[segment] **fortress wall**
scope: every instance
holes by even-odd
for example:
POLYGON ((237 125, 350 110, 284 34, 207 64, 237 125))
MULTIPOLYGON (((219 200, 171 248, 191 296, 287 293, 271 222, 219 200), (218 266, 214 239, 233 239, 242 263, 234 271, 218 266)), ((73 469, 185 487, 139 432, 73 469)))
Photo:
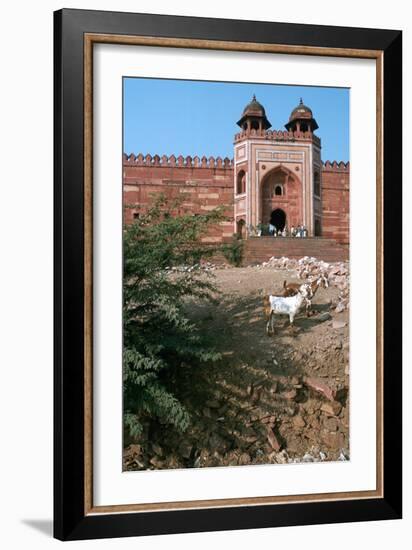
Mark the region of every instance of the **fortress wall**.
POLYGON ((349 173, 350 175, 349 163, 340 163, 327 161, 323 164, 321 181, 322 197, 322 236, 328 238, 332 238, 342 244, 349 244, 349 223, 350 219, 349 182, 349 173))
POLYGON ((123 166, 124 206, 124 215, 125 223, 130 223, 136 213, 144 212, 153 201, 156 195, 163 194, 171 200, 181 197, 180 211, 188 211, 194 214, 203 214, 214 209, 218 206, 227 206, 225 213, 230 219, 212 227, 204 238, 205 243, 217 243, 230 240, 234 232, 233 219, 233 179, 234 175, 233 164, 230 159, 189 157, 185 159, 181 157, 156 157, 138 155, 139 157, 124 157, 123 166))

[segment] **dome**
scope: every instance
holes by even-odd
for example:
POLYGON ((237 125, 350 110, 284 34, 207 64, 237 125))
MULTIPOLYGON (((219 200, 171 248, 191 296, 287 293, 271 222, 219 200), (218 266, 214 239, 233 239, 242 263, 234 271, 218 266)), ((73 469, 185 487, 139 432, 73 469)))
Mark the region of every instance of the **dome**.
POLYGON ((253 97, 251 101, 247 104, 243 111, 243 116, 248 115, 256 116, 260 116, 264 117, 266 115, 264 107, 256 100, 256 96, 254 94, 253 97))
POLYGON ((256 100, 256 96, 254 94, 252 99, 245 107, 243 111, 242 115, 240 119, 237 123, 242 129, 246 123, 252 121, 252 125, 258 125, 265 130, 271 127, 271 124, 267 118, 264 107, 256 100))
POLYGON ((309 130, 313 132, 319 127, 316 121, 313 117, 312 111, 309 107, 304 104, 301 97, 298 106, 293 109, 290 115, 288 123, 284 125, 288 131, 297 129, 296 127, 300 128, 304 131, 309 130))
POLYGON ((298 106, 294 108, 289 118, 289 122, 290 121, 297 119, 309 119, 313 118, 313 114, 311 109, 305 105, 304 106, 302 98, 300 98, 300 102, 298 106))

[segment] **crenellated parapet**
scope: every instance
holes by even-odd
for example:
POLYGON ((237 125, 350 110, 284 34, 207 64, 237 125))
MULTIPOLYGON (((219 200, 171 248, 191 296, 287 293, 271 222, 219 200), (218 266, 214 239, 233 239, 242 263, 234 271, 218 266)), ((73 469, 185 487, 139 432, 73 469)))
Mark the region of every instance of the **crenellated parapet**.
POLYGON ((198 168, 217 169, 233 169, 234 164, 233 159, 219 157, 193 156, 195 157, 188 156, 184 157, 180 155, 176 157, 175 155, 168 156, 166 155, 160 156, 156 154, 152 156, 151 154, 144 155, 140 152, 137 156, 133 153, 129 155, 123 153, 123 164, 126 166, 138 166, 153 167, 157 166, 166 167, 198 168))
POLYGON ((283 142, 306 141, 304 142, 311 141, 320 147, 321 142, 320 138, 310 131, 275 130, 253 129, 247 129, 235 134, 235 143, 246 139, 250 139, 254 138, 275 141, 283 142))
POLYGON ((349 161, 345 163, 344 161, 337 162, 336 160, 332 161, 326 160, 328 161, 322 162, 322 167, 323 171, 336 172, 345 172, 349 173, 350 169, 350 165, 349 161))

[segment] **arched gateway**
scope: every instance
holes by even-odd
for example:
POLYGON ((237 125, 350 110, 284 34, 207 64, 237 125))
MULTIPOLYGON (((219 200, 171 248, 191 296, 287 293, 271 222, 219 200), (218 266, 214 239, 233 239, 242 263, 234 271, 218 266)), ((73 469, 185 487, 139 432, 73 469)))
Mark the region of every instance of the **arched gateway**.
POLYGON ((261 211, 260 216, 261 220, 264 225, 270 223, 275 226, 277 230, 283 231, 284 227, 288 227, 302 223, 302 188, 299 179, 289 170, 282 166, 278 166, 273 169, 263 177, 261 188, 261 211))

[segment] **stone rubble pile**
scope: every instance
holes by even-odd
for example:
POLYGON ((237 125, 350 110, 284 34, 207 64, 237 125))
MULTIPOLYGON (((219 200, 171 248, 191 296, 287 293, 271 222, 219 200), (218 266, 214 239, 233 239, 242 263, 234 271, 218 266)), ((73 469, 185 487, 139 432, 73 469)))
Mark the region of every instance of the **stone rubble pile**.
POLYGON ((254 269, 267 269, 286 270, 295 273, 297 277, 303 280, 310 280, 320 275, 324 275, 328 278, 329 284, 338 288, 340 292, 337 301, 331 305, 337 314, 349 308, 349 287, 350 283, 349 266, 349 262, 326 262, 313 257, 306 256, 298 260, 285 257, 278 258, 273 257, 259 265, 254 267, 254 269))
POLYGON ((276 464, 349 460, 349 443, 347 430, 349 423, 349 407, 342 387, 333 385, 320 378, 294 375, 271 377, 257 386, 251 385, 246 389, 246 394, 235 406, 236 398, 227 399, 222 396, 206 401, 193 415, 191 428, 179 436, 166 428, 151 436, 162 444, 147 441, 140 445, 132 444, 126 449, 123 457, 125 468, 130 470, 168 468, 190 468, 255 464, 276 464))
POLYGON ((192 265, 183 265, 179 266, 165 267, 165 271, 172 273, 174 272, 185 273, 189 273, 194 272, 199 270, 208 272, 213 271, 217 269, 226 269, 231 266, 225 264, 221 265, 216 264, 212 262, 206 261, 200 261, 202 262, 192 265))

